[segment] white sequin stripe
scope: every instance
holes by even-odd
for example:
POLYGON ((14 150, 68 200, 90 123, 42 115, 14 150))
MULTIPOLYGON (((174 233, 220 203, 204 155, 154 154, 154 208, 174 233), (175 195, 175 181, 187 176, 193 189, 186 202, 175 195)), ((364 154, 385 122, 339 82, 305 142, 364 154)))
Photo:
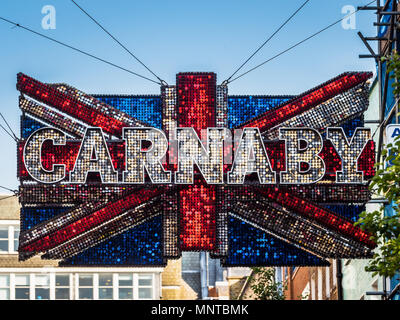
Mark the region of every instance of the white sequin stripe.
POLYGON ((148 127, 151 126, 135 118, 130 116, 124 112, 117 109, 107 104, 102 102, 95 98, 77 89, 72 87, 65 84, 55 84, 51 85, 61 92, 74 98, 89 107, 108 116, 120 121, 131 127, 148 127))
POLYGON ((46 106, 44 106, 20 96, 19 103, 20 109, 26 113, 41 120, 50 125, 60 129, 73 136, 79 138, 83 137, 85 133, 86 127, 54 110, 53 110, 46 106))
POLYGON ((368 101, 369 88, 368 85, 361 84, 319 105, 312 109, 290 119, 272 128, 263 134, 270 140, 278 139, 279 135, 279 128, 284 127, 310 127, 322 130, 331 126, 337 126, 343 123, 364 111, 368 108, 369 99, 368 101))

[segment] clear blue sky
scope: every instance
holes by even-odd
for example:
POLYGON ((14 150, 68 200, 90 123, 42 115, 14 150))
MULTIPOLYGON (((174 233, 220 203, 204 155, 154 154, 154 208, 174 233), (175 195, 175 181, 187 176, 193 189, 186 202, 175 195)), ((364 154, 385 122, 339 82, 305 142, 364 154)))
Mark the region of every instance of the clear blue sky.
MULTIPOLYGON (((174 83, 176 73, 186 71, 212 71, 217 73, 219 83, 230 75, 304 0, 217 0, 163 0, 120 0, 114 1, 76 0, 140 58, 170 84, 174 83)), ((19 122, 18 93, 15 88, 17 72, 23 72, 44 82, 64 82, 90 93, 127 93, 131 94, 160 93, 158 86, 46 40, 18 28, 14 28, 0 20, 1 47, 0 52, 0 109, 9 121, 15 132, 19 133, 19 122)), ((375 71, 375 63, 370 59, 359 59, 357 54, 368 53, 356 32, 361 31, 368 36, 375 36, 376 28, 372 26, 376 18, 372 11, 356 13, 356 30, 344 30, 339 24, 290 52, 229 85, 229 94, 298 94, 345 71, 375 71)), ((150 75, 68 0, 1 0, 0 5, 0 16, 12 20, 144 75, 150 75), (53 5, 56 9, 56 30, 43 30, 41 26, 42 15, 41 10, 44 5, 53 5)), ((370 0, 355 1, 347 0, 311 0, 295 18, 252 60, 248 67, 254 66, 343 16, 341 10, 344 5, 366 5, 370 0)), ((0 149, 2 153, 0 160, 0 184, 12 188, 17 188, 15 142, 4 133, 0 131, 0 149)))

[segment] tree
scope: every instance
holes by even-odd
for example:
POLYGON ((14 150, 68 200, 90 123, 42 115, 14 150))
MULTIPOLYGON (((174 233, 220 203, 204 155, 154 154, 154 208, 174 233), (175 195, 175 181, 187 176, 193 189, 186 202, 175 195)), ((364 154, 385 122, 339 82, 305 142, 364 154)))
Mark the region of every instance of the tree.
MULTIPOLYGON (((363 212, 356 224, 366 231, 372 234, 372 239, 377 243, 378 247, 373 257, 365 269, 374 275, 378 274, 382 276, 393 277, 400 269, 400 211, 399 207, 400 203, 400 136, 395 139, 393 144, 386 145, 382 150, 382 154, 383 162, 375 164, 377 171, 369 186, 370 190, 384 196, 393 206, 394 216, 384 216, 384 205, 378 210, 369 213, 363 212), (390 165, 384 166, 388 162, 390 160, 390 165)), ((394 51, 391 55, 383 59, 387 64, 387 70, 390 74, 390 77, 396 81, 392 84, 394 96, 399 96, 400 92, 400 84, 395 80, 400 78, 400 56, 394 51)))
POLYGON ((397 79, 400 79, 400 56, 395 49, 392 53, 386 57, 382 57, 382 61, 387 63, 387 68, 386 72, 390 74, 390 78, 394 80, 393 85, 392 83, 393 92, 394 96, 399 96, 400 92, 400 84, 397 79))
POLYGON ((266 267, 263 268, 259 267, 253 267, 252 272, 248 279, 250 287, 254 294, 253 298, 257 300, 285 300, 284 291, 287 289, 287 285, 285 283, 277 282, 275 279, 275 269, 266 267))

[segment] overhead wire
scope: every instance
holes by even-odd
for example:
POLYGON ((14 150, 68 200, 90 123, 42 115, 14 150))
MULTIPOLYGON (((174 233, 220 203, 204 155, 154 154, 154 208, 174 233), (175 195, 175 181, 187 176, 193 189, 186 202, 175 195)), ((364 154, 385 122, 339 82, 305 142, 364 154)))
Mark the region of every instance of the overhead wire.
POLYGON ((14 132, 5 118, 1 112, 0 111, 0 115, 3 120, 9 129, 15 139, 16 140, 18 141, 19 139, 14 132))
POLYGON ((15 138, 4 126, 0 124, 0 128, 1 128, 16 142, 18 142, 18 139, 15 138))
POLYGON ((123 67, 99 57, 70 45, 51 37, 45 35, 20 24, 12 21, 3 17, 0 17, 1 20, 35 34, 48 40, 52 41, 61 45, 68 48, 85 55, 102 62, 129 73, 146 80, 150 81, 159 85, 162 85, 162 83, 149 78, 145 76, 139 74, 133 71, 123 67))
POLYGON ((166 84, 166 82, 157 75, 135 55, 123 44, 114 36, 104 27, 92 16, 75 1, 71 0, 76 7, 78 8, 87 16, 109 36, 130 55, 145 68, 155 77, 160 81, 160 83, 166 84))
MULTIPOLYGON (((4 189, 13 193, 12 197, 13 196, 17 196, 19 195, 19 191, 18 190, 14 190, 0 185, 0 188, 4 189)), ((8 196, 7 198, 9 198, 8 196)))
POLYGON ((300 7, 296 9, 296 11, 292 13, 290 17, 285 20, 272 34, 269 38, 250 55, 233 73, 232 75, 227 78, 224 82, 226 83, 239 71, 260 51, 283 27, 295 17, 297 13, 301 11, 301 9, 311 0, 306 0, 300 7))
POLYGON ((226 82, 226 84, 230 83, 259 68, 260 67, 273 60, 293 49, 297 47, 307 41, 313 38, 323 32, 329 29, 342 21, 342 20, 347 18, 353 15, 364 8, 375 2, 375 0, 373 0, 364 6, 359 8, 353 12, 338 20, 332 23, 320 30, 316 32, 309 36, 277 54, 265 61, 252 68, 236 77, 231 80, 226 82))

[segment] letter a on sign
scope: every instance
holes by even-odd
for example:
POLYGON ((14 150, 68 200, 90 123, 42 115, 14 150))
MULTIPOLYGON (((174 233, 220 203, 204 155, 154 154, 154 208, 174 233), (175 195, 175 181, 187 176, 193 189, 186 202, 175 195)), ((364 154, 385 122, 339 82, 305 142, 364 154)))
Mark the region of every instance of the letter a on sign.
POLYGON ((70 183, 85 183, 89 172, 99 173, 103 183, 118 183, 118 173, 115 171, 108 148, 103 135, 102 129, 98 128, 88 128, 83 139, 75 164, 73 171, 70 172, 70 183))

